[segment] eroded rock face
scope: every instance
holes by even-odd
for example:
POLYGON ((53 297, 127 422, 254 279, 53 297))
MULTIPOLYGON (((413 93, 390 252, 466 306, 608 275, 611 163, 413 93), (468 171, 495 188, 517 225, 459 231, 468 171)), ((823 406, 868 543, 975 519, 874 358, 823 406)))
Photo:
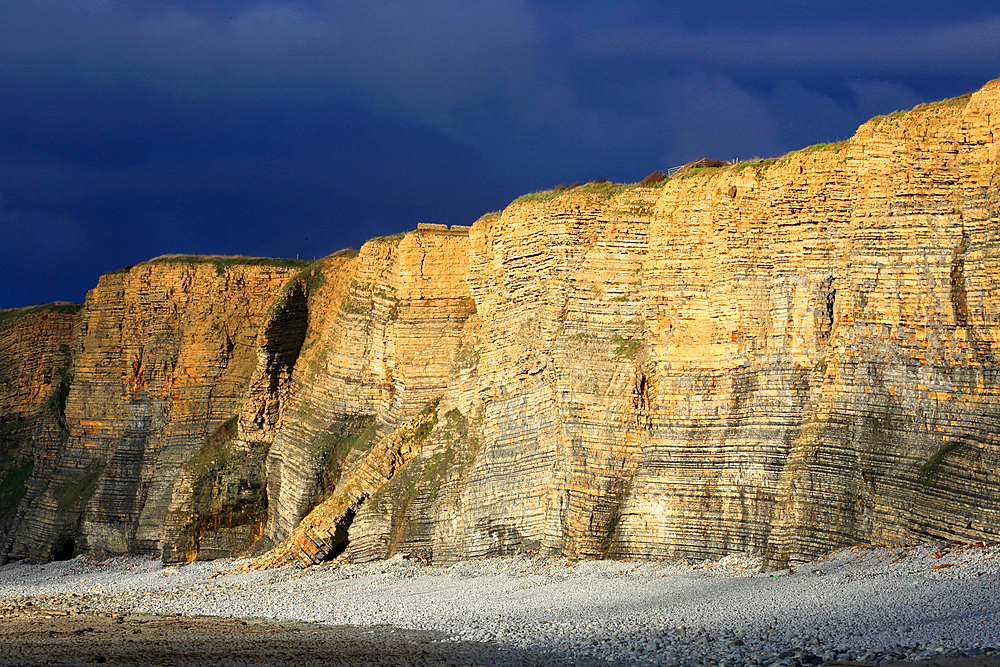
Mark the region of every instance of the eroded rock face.
POLYGON ((195 261, 167 258, 103 276, 98 286, 90 292, 81 319, 72 371, 73 378, 65 404, 66 440, 51 471, 38 481, 45 486, 27 508, 7 555, 12 558, 50 558, 84 550, 159 553, 164 517, 176 476, 183 465, 219 425, 234 415, 256 361, 256 335, 267 309, 286 281, 303 267, 241 264, 221 258, 195 261))
POLYGON ((845 144, 807 149, 771 162, 685 173, 654 189, 600 186, 528 196, 472 228, 471 282, 481 328, 475 347, 479 403, 466 414, 477 418, 474 455, 469 443, 434 450, 434 434, 407 470, 417 470, 434 455, 457 456, 462 462, 413 493, 386 493, 361 509, 351 536, 351 553, 362 559, 407 550, 445 559, 526 550, 585 557, 705 557, 746 550, 766 554, 774 567, 809 558, 841 545, 868 541, 895 543, 932 538, 979 539, 997 537, 997 373, 998 144, 1000 83, 994 82, 974 95, 871 121, 845 144))
POLYGON ((156 552, 170 563, 280 547, 275 557, 306 551, 310 563, 338 554, 362 562, 403 552, 437 562, 520 551, 576 557, 713 557, 750 550, 780 567, 849 543, 1000 538, 997 360, 1000 274, 1000 83, 993 82, 974 95, 872 120, 846 143, 808 148, 776 160, 687 171, 648 186, 598 184, 526 196, 466 229, 431 225, 299 268, 154 262, 103 278, 81 317, 65 414, 68 439, 15 532, 9 555, 47 557, 64 548, 156 552))
POLYGON ((454 358, 460 353, 460 333, 475 309, 468 284, 468 234, 463 232, 451 233, 417 231, 401 237, 368 242, 349 266, 324 268, 325 281, 310 300, 310 322, 303 353, 294 370, 295 395, 288 410, 295 416, 280 422, 268 458, 269 515, 260 549, 278 544, 290 535, 302 518, 341 482, 341 473, 365 456, 370 448, 445 392, 454 358))
POLYGON ((69 374, 80 304, 59 304, 0 311, 0 556, 6 552, 24 515, 24 508, 41 489, 38 481, 49 473, 65 441, 66 433, 63 412, 71 378, 69 374))
MULTIPOLYGON (((453 364, 462 349, 461 334, 476 309, 469 288, 469 238, 467 229, 432 229, 371 241, 357 253, 342 253, 322 260, 284 287, 258 337, 258 359, 239 415, 231 462, 208 470, 212 490, 205 488, 204 467, 181 474, 175 486, 163 544, 163 559, 170 563, 240 551, 256 539, 255 552, 266 551, 287 539, 311 510, 346 486, 366 489, 365 498, 378 487, 354 478, 382 465, 371 457, 398 428, 447 391, 453 364), (220 486, 230 486, 236 491, 219 493, 220 486), (266 496, 266 507, 252 505, 266 496), (259 511, 259 526, 250 516, 259 511), (236 525, 227 517, 235 511, 236 525)), ((386 480, 401 466, 390 465, 386 480)))

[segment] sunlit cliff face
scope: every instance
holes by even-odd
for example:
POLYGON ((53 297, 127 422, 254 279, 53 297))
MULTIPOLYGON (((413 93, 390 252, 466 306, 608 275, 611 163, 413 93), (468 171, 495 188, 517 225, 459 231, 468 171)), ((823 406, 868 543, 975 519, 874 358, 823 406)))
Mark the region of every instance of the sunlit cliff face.
POLYGON ((1000 273, 998 158, 1000 83, 994 82, 973 95, 871 120, 845 143, 815 146, 773 160, 688 170, 646 187, 597 183, 525 196, 467 228, 423 228, 304 266, 178 261, 148 263, 103 279, 76 320, 69 388, 61 418, 66 435, 44 441, 48 467, 31 472, 5 547, 10 557, 44 557, 88 549, 157 552, 171 562, 281 547, 282 559, 317 561, 342 553, 360 562, 404 552, 438 562, 521 551, 584 557, 706 557, 749 551, 779 567, 848 543, 997 538, 997 361, 1000 273))

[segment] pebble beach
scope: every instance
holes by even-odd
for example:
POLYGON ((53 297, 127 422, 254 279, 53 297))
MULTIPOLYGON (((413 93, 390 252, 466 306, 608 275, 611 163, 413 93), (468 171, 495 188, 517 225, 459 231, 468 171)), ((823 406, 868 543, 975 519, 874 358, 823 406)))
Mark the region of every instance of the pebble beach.
POLYGON ((995 658, 1000 650, 1000 545, 948 545, 930 543, 913 548, 844 548, 791 571, 761 572, 761 559, 737 555, 702 563, 595 561, 578 562, 522 556, 492 558, 437 567, 401 556, 369 564, 327 563, 308 569, 254 570, 250 560, 220 560, 167 568, 147 557, 80 558, 44 564, 13 563, 0 567, 0 614, 90 614, 104 617, 221 618, 312 623, 315 628, 349 628, 374 641, 397 633, 445 655, 449 646, 461 649, 462 661, 439 664, 514 664, 784 666, 847 662, 872 664, 968 657, 995 658))

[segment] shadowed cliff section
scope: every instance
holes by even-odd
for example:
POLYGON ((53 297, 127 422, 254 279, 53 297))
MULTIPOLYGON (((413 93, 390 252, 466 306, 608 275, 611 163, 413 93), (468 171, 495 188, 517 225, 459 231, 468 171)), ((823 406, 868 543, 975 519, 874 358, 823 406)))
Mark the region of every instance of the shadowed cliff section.
POLYGON ((0 555, 5 554, 23 519, 26 507, 41 490, 39 482, 48 474, 67 436, 64 417, 65 403, 72 377, 70 369, 76 333, 75 328, 82 304, 55 303, 35 307, 0 311, 0 555))
MULTIPOLYGON (((519 552, 586 558, 708 558, 740 551, 766 556, 769 567, 782 567, 848 544, 1000 539, 1000 424, 997 366, 1000 343, 1000 80, 971 95, 873 119, 846 142, 813 146, 776 159, 686 168, 672 177, 631 185, 599 183, 527 195, 467 228, 428 225, 308 264, 222 258, 171 257, 102 277, 71 332, 72 379, 38 432, 6 439, 5 483, 22 495, 6 548, 10 557, 50 558, 85 550, 160 553, 166 563, 275 549, 269 562, 314 562, 333 557, 365 561, 402 553, 436 562, 519 552)), ((4 416, 22 413, 13 392, 6 395, 4 416)), ((18 352, 8 364, 34 363, 18 352)))

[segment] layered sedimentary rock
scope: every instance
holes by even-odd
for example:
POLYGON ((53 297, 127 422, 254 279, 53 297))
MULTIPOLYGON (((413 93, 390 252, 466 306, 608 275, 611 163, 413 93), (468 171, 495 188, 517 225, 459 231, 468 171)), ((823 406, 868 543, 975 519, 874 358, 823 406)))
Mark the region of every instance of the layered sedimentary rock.
POLYGON ((64 443, 65 431, 62 413, 71 378, 69 372, 75 335, 74 328, 81 305, 58 303, 38 307, 0 311, 0 554, 5 553, 22 519, 19 509, 27 497, 28 502, 40 490, 37 483, 31 484, 33 472, 37 471, 36 480, 49 472, 64 443))
POLYGON ((575 557, 711 557, 746 551, 767 555, 770 566, 783 566, 849 543, 1000 539, 997 359, 1000 333, 1000 81, 972 95, 871 120, 846 142, 812 147, 772 160, 685 170, 670 179, 629 186, 601 183, 529 195, 465 228, 430 225, 301 267, 185 261, 154 262, 103 278, 79 319, 65 413, 65 440, 47 474, 33 473, 8 556, 45 557, 82 549, 160 552, 166 563, 278 548, 267 562, 314 562, 342 553, 359 562, 403 552, 437 562, 520 551, 575 557))
POLYGON ((218 516, 234 508, 240 521, 248 516, 239 498, 207 500, 209 494, 183 474, 175 487, 163 547, 164 559, 171 563, 215 554, 248 538, 260 538, 255 548, 258 553, 281 543, 316 505, 354 478, 341 479, 343 471, 353 471, 385 437, 447 391, 453 359, 460 354, 462 330, 475 309, 468 284, 468 230, 432 228, 368 242, 358 253, 340 253, 319 262, 286 286, 262 328, 257 367, 250 380, 233 445, 245 472, 230 473, 232 466, 222 466, 230 485, 247 490, 263 486, 245 471, 247 457, 257 462, 255 475, 267 484, 255 496, 266 497, 266 510, 257 534, 218 516))
POLYGON ((461 330, 475 309, 468 286, 468 235, 462 231, 452 233, 419 231, 406 235, 367 243, 349 267, 331 271, 331 276, 310 301, 310 325, 302 355, 295 369, 296 391, 291 408, 296 418, 284 420, 277 430, 269 455, 269 515, 264 544, 276 544, 287 537, 310 509, 340 481, 340 473, 366 454, 367 450, 446 391, 453 358, 459 353, 461 330))
POLYGON ((574 556, 705 557, 743 550, 766 554, 774 567, 808 558, 845 543, 997 538, 997 316, 999 85, 996 81, 974 95, 872 120, 844 144, 812 147, 781 159, 684 173, 655 188, 600 186, 534 195, 476 223, 472 231, 471 283, 482 328, 476 349, 483 440, 473 459, 448 470, 434 492, 361 509, 351 534, 351 552, 362 558, 439 545, 435 557, 469 557, 521 549, 574 556))
POLYGON ((397 428, 388 436, 383 438, 353 465, 344 470, 334 492, 311 511, 296 527, 280 547, 272 550, 264 557, 256 560, 254 568, 267 568, 287 565, 310 566, 340 555, 348 546, 350 529, 360 506, 374 494, 383 490, 387 483, 413 459, 436 424, 438 401, 433 401, 418 414, 397 428))
POLYGON ((22 508, 23 518, 9 548, 9 558, 43 558, 101 549, 113 552, 159 552, 165 512, 178 471, 218 425, 233 416, 256 361, 256 332, 276 294, 302 266, 240 263, 226 258, 166 258, 103 276, 81 311, 64 420, 68 432, 51 470, 43 475, 36 469, 32 480, 44 488, 22 508))

